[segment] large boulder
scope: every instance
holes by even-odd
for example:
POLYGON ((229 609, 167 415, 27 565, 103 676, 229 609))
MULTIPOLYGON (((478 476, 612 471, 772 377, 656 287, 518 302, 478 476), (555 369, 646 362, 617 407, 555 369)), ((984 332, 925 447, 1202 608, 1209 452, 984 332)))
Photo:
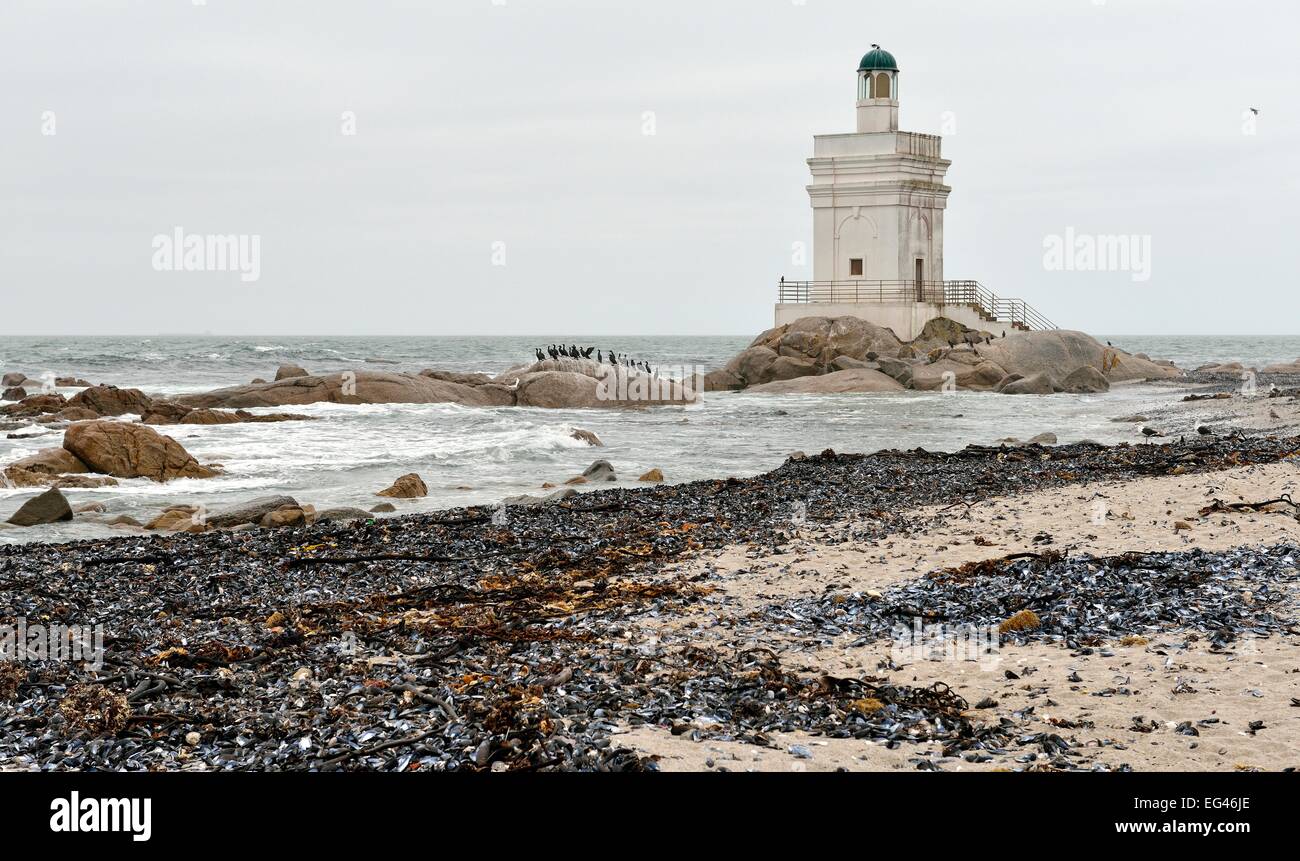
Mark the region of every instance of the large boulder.
POLYGON ((900 359, 881 356, 876 360, 881 372, 894 379, 904 387, 911 387, 915 371, 914 364, 900 359))
POLYGON ((612 482, 617 481, 616 473, 612 465, 606 460, 596 460, 581 475, 589 482, 612 482))
POLYGON ((1004 369, 989 361, 978 361, 974 364, 951 355, 932 363, 921 364, 914 367, 911 385, 913 389, 921 391, 938 391, 944 389, 944 384, 950 380, 955 387, 962 390, 991 391, 1006 375, 1004 369))
POLYGON ((640 370, 600 363, 587 359, 562 358, 557 360, 544 360, 524 369, 515 369, 492 381, 496 386, 508 378, 513 386, 514 400, 517 406, 552 408, 596 408, 677 405, 694 403, 697 397, 692 388, 693 381, 679 381, 668 377, 652 375, 640 370))
POLYGON ((614 406, 612 402, 598 397, 599 382, 596 378, 573 372, 549 370, 529 373, 519 378, 515 394, 515 403, 520 406, 557 409, 568 408, 596 408, 614 406))
POLYGON ((7 372, 0 379, 0 386, 7 387, 12 387, 21 386, 28 379, 24 373, 18 372, 7 372))
POLYGON ((511 391, 501 386, 471 386, 439 380, 417 374, 370 371, 357 371, 337 374, 293 377, 269 383, 241 385, 199 394, 181 396, 175 399, 180 404, 196 408, 248 408, 321 403, 363 404, 398 403, 452 403, 483 407, 512 405, 514 401, 511 391))
POLYGON ((149 412, 153 400, 137 389, 122 389, 109 385, 102 385, 85 388, 68 400, 67 406, 88 409, 100 416, 106 417, 130 414, 143 416, 149 412))
POLYGON ((256 498, 221 508, 208 514, 206 520, 209 525, 216 528, 227 528, 252 523, 259 523, 265 515, 282 508, 291 507, 301 508, 295 498, 285 495, 275 495, 256 498))
POLYGON ((36 453, 13 463, 10 467, 51 475, 85 473, 90 472, 86 464, 64 448, 45 448, 36 453))
POLYGON ((179 478, 205 478, 217 475, 216 471, 200 464, 177 442, 145 425, 115 421, 93 421, 70 425, 65 433, 63 447, 94 471, 121 478, 142 477, 161 482, 179 478))
POLYGON ((781 355, 771 364, 768 375, 768 381, 775 381, 790 380, 819 373, 820 369, 816 361, 798 356, 781 355))
POLYGON ((29 397, 29 393, 22 386, 6 388, 0 396, 0 400, 9 401, 20 401, 29 397))
POLYGON ((1101 371, 1111 383, 1131 380, 1175 378, 1182 375, 1178 369, 1141 359, 1100 343, 1085 333, 1068 330, 1050 330, 1027 332, 1015 331, 986 345, 979 346, 980 353, 1010 373, 1020 373, 1026 378, 1045 371, 1057 379, 1063 379, 1080 367, 1091 366, 1101 371))
POLYGON ((1058 387, 1051 375, 1046 372, 1041 372, 1017 379, 998 387, 998 391, 1004 394, 1052 394, 1057 391, 1058 387))
POLYGON ((1110 383, 1102 372, 1093 366, 1082 366, 1069 374, 1061 382, 1062 389, 1067 392, 1074 393, 1103 393, 1109 391, 1110 383))
POLYGON ((50 489, 24 503, 7 522, 14 525, 24 527, 72 520, 74 515, 67 500, 58 489, 50 489))
POLYGON ((815 394, 870 393, 900 391, 905 388, 895 380, 879 371, 864 368, 838 371, 823 375, 802 377, 790 380, 772 382, 748 388, 749 392, 768 394, 815 394))
POLYGON ((868 352, 891 356, 902 344, 892 331, 855 317, 847 316, 833 318, 813 316, 797 319, 791 323, 763 332, 750 346, 763 346, 782 356, 801 357, 823 366, 828 365, 838 356, 844 355, 863 360, 868 352))
POLYGON ((422 498, 428 495, 427 486, 418 474, 412 473, 398 478, 391 487, 377 493, 378 496, 407 499, 422 498))
POLYGON ((274 379, 277 381, 310 376, 309 372, 299 366, 291 364, 283 364, 277 370, 274 379))
POLYGON ((919 354, 924 354, 934 349, 981 342, 989 333, 973 330, 963 324, 945 317, 940 317, 928 320, 918 335, 910 344, 919 354))

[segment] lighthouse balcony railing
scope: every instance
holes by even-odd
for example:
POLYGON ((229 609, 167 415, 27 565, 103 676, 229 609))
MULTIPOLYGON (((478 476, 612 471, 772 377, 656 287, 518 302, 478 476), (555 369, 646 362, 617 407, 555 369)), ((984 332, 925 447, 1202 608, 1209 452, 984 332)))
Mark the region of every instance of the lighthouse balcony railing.
POLYGON ((1057 328, 1052 322, 1023 300, 1001 297, 993 293, 976 281, 875 280, 851 279, 831 281, 782 281, 779 285, 778 301, 783 304, 929 303, 939 305, 962 305, 976 309, 986 320, 1011 324, 1024 329, 1044 330, 1057 328))

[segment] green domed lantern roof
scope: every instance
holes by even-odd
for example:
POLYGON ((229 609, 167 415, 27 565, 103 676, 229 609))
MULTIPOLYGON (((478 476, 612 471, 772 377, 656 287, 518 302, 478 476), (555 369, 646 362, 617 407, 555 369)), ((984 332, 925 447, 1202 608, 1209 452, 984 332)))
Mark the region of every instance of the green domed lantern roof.
POLYGON ((858 71, 872 71, 881 70, 898 72, 898 68, 894 56, 877 45, 873 45, 871 50, 862 58, 858 71))

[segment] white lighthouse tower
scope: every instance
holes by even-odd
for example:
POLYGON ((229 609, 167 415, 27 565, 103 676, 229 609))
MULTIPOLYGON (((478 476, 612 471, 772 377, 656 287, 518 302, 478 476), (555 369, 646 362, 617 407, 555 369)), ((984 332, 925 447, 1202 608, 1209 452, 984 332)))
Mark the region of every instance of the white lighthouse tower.
POLYGON ((810 166, 814 183, 808 188, 814 215, 814 282, 870 281, 903 299, 923 300, 934 291, 928 286, 943 280, 943 217, 950 188, 943 183, 950 162, 941 158, 941 140, 938 136, 899 131, 899 69, 893 55, 875 45, 858 66, 857 133, 816 136, 810 166))
POLYGON ((915 338, 928 321, 942 315, 979 330, 997 322, 1020 329, 1055 327, 1020 300, 998 298, 975 281, 945 281, 943 248, 944 214, 950 189, 944 182, 950 162, 942 157, 940 136, 899 131, 900 71, 893 55, 874 44, 857 69, 856 132, 814 136, 814 156, 808 160, 813 182, 807 189, 813 210, 813 281, 781 281, 776 312, 777 326, 808 316, 855 316, 888 328, 905 341, 915 338))

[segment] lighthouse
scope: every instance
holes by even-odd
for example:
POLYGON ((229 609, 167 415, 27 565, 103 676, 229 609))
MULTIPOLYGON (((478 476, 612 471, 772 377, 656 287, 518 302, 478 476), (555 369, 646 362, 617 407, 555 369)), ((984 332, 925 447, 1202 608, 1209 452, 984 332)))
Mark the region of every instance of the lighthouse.
POLYGON ((897 291, 911 286, 917 299, 925 299, 928 285, 943 282, 943 217, 950 189, 944 182, 950 162, 942 158, 939 136, 899 131, 900 71, 893 54, 875 45, 862 59, 857 72, 856 133, 815 136, 813 157, 808 161, 813 181, 808 188, 814 220, 814 281, 836 282, 857 279, 884 283, 897 291))
POLYGON ((892 329, 902 339, 913 339, 930 319, 944 315, 977 329, 991 322, 1005 322, 1020 328, 1050 328, 1050 322, 1027 319, 1031 310, 1018 300, 999 299, 974 281, 945 281, 943 246, 945 209, 951 188, 944 182, 950 162, 943 158, 940 136, 899 130, 900 68, 893 54, 875 44, 860 60, 856 73, 856 132, 814 136, 813 156, 808 160, 813 182, 807 188, 813 212, 812 281, 781 281, 776 312, 777 326, 805 316, 856 316, 892 329))

